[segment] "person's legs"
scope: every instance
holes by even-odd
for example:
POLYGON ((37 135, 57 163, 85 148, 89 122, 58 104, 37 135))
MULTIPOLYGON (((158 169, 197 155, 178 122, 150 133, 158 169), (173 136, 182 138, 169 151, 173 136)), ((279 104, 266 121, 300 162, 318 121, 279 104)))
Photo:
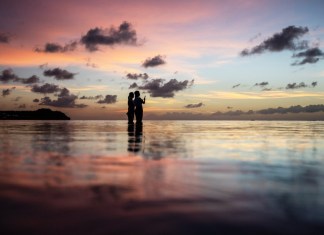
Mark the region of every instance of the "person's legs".
POLYGON ((130 123, 134 123, 134 113, 133 111, 130 115, 130 121, 129 119, 130 123))
POLYGON ((137 123, 141 123, 142 122, 143 112, 142 111, 138 111, 135 113, 136 117, 136 121, 137 123))
POLYGON ((136 122, 137 122, 139 117, 138 116, 138 112, 136 110, 135 112, 134 115, 135 113, 136 122))
POLYGON ((134 122, 133 123, 134 117, 134 113, 128 112, 127 114, 128 118, 128 122, 129 124, 133 124, 134 122))

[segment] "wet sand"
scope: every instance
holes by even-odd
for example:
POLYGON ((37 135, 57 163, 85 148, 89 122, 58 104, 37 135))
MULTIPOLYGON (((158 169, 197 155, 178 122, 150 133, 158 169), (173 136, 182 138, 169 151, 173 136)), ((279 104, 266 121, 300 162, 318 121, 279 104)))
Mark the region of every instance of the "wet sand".
MULTIPOLYGON (((13 179, 23 175, 10 175, 11 183, 0 182, 0 195, 1 229, 7 234, 137 234, 256 234, 321 234, 324 228, 323 221, 320 216, 318 222, 310 217, 319 210, 308 205, 304 208, 299 208, 300 204, 294 192, 274 192, 272 196, 267 191, 269 186, 263 186, 254 180, 250 180, 251 188, 240 187, 235 175, 239 173, 238 166, 228 165, 199 161, 195 162, 184 160, 166 160, 150 162, 138 159, 131 159, 125 162, 125 156, 120 162, 119 158, 110 160, 97 159, 111 175, 113 179, 108 179, 106 183, 96 183, 95 179, 86 185, 81 182, 74 182, 69 185, 65 174, 56 177, 48 176, 50 180, 45 186, 39 183, 44 180, 29 182, 28 178, 22 179, 19 185, 13 179), (311 213, 309 217, 301 212, 311 213), (163 176, 157 175, 164 171, 163 176), (66 182, 61 185, 56 182, 66 182), (215 177, 214 171, 218 173, 215 177)), ((258 172, 245 172, 246 176, 258 174, 258 172)), ((249 180, 245 179, 241 182, 246 186, 249 180)), ((58 165, 51 170, 60 170, 58 165)))
POLYGON ((187 129, 188 123, 174 129, 174 122, 163 126, 163 133, 160 129, 160 125, 153 122, 146 125, 140 133, 125 128, 124 123, 84 123, 72 123, 64 125, 60 122, 44 123, 18 122, 0 126, 1 147, 0 158, 0 222, 1 234, 321 234, 324 229, 324 173, 322 151, 324 147, 323 124, 309 123, 303 126, 298 123, 284 123, 280 125, 271 123, 261 123, 252 125, 242 122, 233 127, 234 123, 190 123, 196 132, 187 129), (159 131, 157 135, 152 130, 159 131))

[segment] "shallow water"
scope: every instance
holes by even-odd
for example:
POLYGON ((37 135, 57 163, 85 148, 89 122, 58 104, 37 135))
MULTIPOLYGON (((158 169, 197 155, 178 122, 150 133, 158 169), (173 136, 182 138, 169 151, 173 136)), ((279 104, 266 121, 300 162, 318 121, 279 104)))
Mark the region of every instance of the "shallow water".
POLYGON ((321 234, 324 224, 324 122, 252 121, 146 121, 142 127, 129 126, 123 121, 0 121, 0 214, 5 219, 0 222, 5 232, 29 232, 35 234, 78 234, 201 234, 230 233, 251 234, 255 232, 273 234, 321 234))

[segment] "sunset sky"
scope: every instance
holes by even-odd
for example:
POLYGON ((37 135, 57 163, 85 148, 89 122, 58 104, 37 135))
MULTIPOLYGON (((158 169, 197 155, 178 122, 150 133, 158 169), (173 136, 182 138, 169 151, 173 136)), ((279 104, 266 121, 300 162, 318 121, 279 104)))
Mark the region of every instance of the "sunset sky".
POLYGON ((135 0, 63 0, 50 1, 40 0, 0 0, 0 110, 33 110, 41 108, 49 108, 62 111, 74 119, 126 119, 127 97, 130 91, 140 90, 142 97, 146 96, 147 102, 144 107, 145 116, 177 113, 200 114, 209 115, 219 111, 240 110, 244 111, 300 105, 324 104, 324 0, 198 0, 157 1, 135 0))

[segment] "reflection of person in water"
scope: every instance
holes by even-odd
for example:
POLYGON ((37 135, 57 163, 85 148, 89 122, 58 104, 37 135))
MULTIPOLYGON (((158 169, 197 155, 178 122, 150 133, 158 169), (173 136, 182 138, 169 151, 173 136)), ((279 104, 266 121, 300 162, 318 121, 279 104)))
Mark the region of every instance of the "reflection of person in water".
POLYGON ((126 149, 130 152, 134 152, 135 139, 134 134, 135 136, 134 131, 134 125, 128 125, 127 131, 128 133, 128 149, 126 149))
POLYGON ((128 98, 128 110, 127 114, 128 118, 128 124, 134 124, 133 119, 134 121, 134 103, 133 99, 134 97, 134 93, 132 92, 130 92, 128 98))
POLYGON ((135 126, 136 130, 135 128, 134 130, 134 125, 129 125, 127 130, 128 132, 128 151, 131 152, 138 152, 141 150, 142 140, 142 125, 140 124, 138 124, 135 126), (135 130, 135 132, 133 131, 135 130))
POLYGON ((145 104, 145 96, 143 100, 140 98, 140 93, 139 91, 135 91, 135 97, 134 101, 135 109, 136 122, 137 124, 141 124, 142 123, 143 113, 143 108, 142 104, 145 104))

